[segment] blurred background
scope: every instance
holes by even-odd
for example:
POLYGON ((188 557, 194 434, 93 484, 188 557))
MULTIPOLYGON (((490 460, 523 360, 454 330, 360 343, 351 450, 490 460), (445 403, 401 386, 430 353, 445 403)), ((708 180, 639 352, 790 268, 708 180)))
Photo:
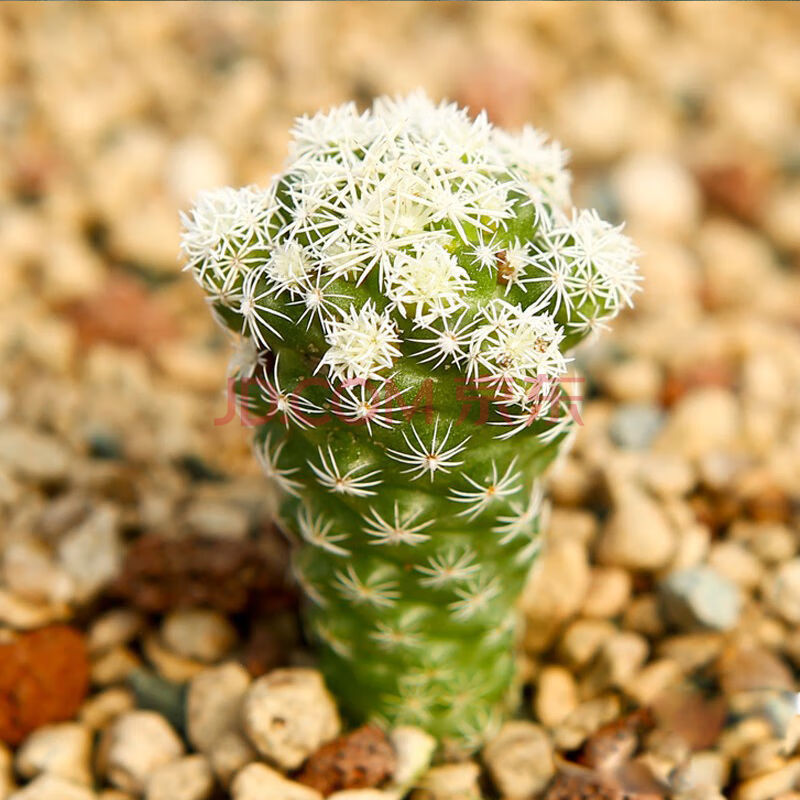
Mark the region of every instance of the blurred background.
MULTIPOLYGON (((68 624, 86 644, 91 695, 69 711, 85 720, 86 703, 116 691, 117 711, 85 723, 100 729, 135 705, 154 705, 152 686, 181 684, 216 662, 235 655, 253 674, 308 659, 294 619, 293 589, 283 583, 284 548, 270 527, 268 494, 239 423, 213 424, 227 410, 223 387, 229 344, 213 327, 199 291, 180 269, 178 214, 201 188, 266 182, 282 166, 293 117, 350 100, 366 106, 375 95, 416 89, 487 112, 494 123, 513 128, 529 122, 549 132, 571 151, 577 201, 621 222, 642 250, 643 291, 633 311, 579 357, 589 388, 577 447, 552 477, 555 506, 542 565, 522 601, 530 623, 520 662, 526 679, 526 714, 544 732, 545 750, 582 763, 577 780, 634 780, 618 765, 634 759, 650 792, 683 791, 686 797, 799 798, 800 760, 789 726, 800 666, 800 6, 793 3, 482 3, 9 3, 0 4, 0 643, 7 648, 43 626, 68 624), (634 743, 611 762, 598 757, 610 726, 634 743), (209 536, 224 542, 224 559, 203 549, 209 536), (636 707, 651 708, 653 720, 627 716, 636 707)), ((16 745, 50 713, 43 709, 9 733, 2 699, 20 677, 0 669, 0 739, 16 745)), ((555 786, 564 768, 558 758, 543 765, 537 790, 555 786)), ((507 765, 487 763, 488 784, 503 789, 507 765)), ((17 766, 17 779, 33 778, 38 768, 17 766)))

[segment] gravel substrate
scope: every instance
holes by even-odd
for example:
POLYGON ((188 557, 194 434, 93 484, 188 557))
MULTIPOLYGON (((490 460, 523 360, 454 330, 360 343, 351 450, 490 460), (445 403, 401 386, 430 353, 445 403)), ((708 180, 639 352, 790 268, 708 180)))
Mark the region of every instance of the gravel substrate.
POLYGON ((0 800, 398 800, 411 791, 414 800, 624 798, 799 800, 800 518, 800 7, 790 3, 541 3, 1 4, 0 13, 0 800), (577 354, 585 398, 576 446, 551 473, 552 511, 544 553, 520 604, 529 622, 519 657, 525 687, 522 711, 470 760, 449 761, 421 729, 348 729, 315 667, 297 622, 297 593, 286 577, 286 547, 270 522, 273 500, 238 422, 221 423, 228 344, 211 325, 199 291, 178 264, 179 210, 203 187, 264 183, 282 162, 292 118, 319 107, 417 88, 481 109, 504 127, 533 121, 571 148, 577 200, 622 221, 643 252, 644 292, 613 332, 577 354))

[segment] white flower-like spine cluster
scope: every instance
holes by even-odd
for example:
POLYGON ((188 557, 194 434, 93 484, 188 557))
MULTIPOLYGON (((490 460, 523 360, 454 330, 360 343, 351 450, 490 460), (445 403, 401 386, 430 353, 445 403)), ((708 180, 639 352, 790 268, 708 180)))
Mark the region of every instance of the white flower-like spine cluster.
POLYGON ((283 310, 296 306, 307 328, 318 322, 328 346, 319 363, 333 381, 386 378, 408 341, 428 346, 409 350, 409 356, 434 365, 464 367, 472 379, 502 388, 501 401, 530 407, 533 395, 524 386, 535 376, 559 377, 567 366, 557 347, 567 333, 595 328, 630 303, 638 287, 636 250, 628 238, 594 212, 571 209, 566 151, 530 125, 515 135, 492 127, 483 113, 473 119, 455 105, 435 105, 420 92, 400 100, 381 99, 362 114, 351 104, 296 121, 286 169, 268 188, 221 189, 203 193, 191 213, 184 215, 183 250, 187 264, 214 302, 240 315, 242 332, 262 350, 282 339, 277 321, 289 318, 273 300, 288 293, 283 310), (385 304, 355 302, 348 289, 375 280, 385 304), (532 237, 510 236, 508 224, 527 208, 532 213, 532 237), (476 285, 481 272, 497 278, 494 297, 476 285))

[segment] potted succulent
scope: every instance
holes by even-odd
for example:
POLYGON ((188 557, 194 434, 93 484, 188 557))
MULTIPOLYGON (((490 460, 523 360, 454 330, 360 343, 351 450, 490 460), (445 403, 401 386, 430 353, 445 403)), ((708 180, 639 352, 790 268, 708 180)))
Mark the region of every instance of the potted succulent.
POLYGON ((366 113, 348 105, 296 121, 287 165, 268 187, 224 188, 204 193, 184 220, 183 253, 217 320, 238 339, 231 378, 242 412, 254 427, 254 454, 282 492, 280 523, 295 542, 294 570, 307 599, 305 617, 327 681, 351 719, 422 725, 447 743, 473 748, 514 705, 518 597, 539 549, 543 517, 542 474, 568 441, 577 419, 575 392, 567 383, 570 349, 628 304, 638 287, 635 249, 619 228, 571 205, 565 150, 530 126, 513 135, 493 127, 485 117, 414 94, 404 99, 378 99, 366 113))

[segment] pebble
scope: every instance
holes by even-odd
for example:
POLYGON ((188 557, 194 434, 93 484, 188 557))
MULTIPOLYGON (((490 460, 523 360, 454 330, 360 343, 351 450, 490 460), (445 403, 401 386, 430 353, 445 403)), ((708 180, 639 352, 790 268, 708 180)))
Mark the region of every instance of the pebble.
POLYGON ((780 565, 775 572, 766 575, 762 584, 762 593, 768 605, 788 623, 794 625, 800 623, 800 558, 795 558, 780 565))
POLYGON ((0 800, 5 800, 15 789, 13 769, 13 755, 6 745, 0 742, 0 800))
POLYGON ((557 748, 563 750, 577 749, 592 734, 602 726, 610 722, 620 715, 621 707, 619 699, 614 695, 604 695, 597 698, 583 702, 573 711, 566 718, 554 731, 554 743, 557 748))
POLYGON ((103 729, 114 719, 123 713, 132 710, 135 706, 135 698, 130 690, 123 688, 112 688, 87 698, 80 710, 79 715, 81 721, 92 730, 99 731, 103 729))
POLYGON ((335 792, 327 796, 327 800, 399 800, 397 794, 392 792, 375 789, 353 789, 335 792))
POLYGON ((742 600, 740 591, 735 584, 708 566, 700 566, 671 573, 659 584, 659 594, 664 614, 667 620, 680 629, 688 631, 697 630, 712 630, 723 631, 730 630, 737 624, 741 611, 742 600))
POLYGON ((61 567, 55 563, 49 550, 41 541, 32 537, 19 537, 7 544, 2 554, 2 578, 9 589, 22 600, 37 603, 48 604, 69 603, 73 601, 75 594, 75 586, 72 577, 61 567))
POLYGON ((89 650, 92 655, 102 654, 117 646, 126 645, 134 639, 145 627, 145 619, 139 612, 129 608, 115 608, 98 617, 92 624, 88 632, 88 644, 89 650))
POLYGON ((319 673, 306 667, 276 670, 256 680, 249 688, 244 698, 243 721, 246 733, 259 752, 274 763, 287 770, 296 769, 320 746, 338 735, 341 725, 336 706, 319 673))
POLYGON ((761 581, 764 574, 764 568, 756 556, 747 548, 737 541, 722 541, 712 544, 708 557, 708 565, 724 578, 734 583, 744 590, 753 590, 761 581))
POLYGON ((658 644, 657 651, 660 656, 673 659, 679 663, 683 671, 688 673, 698 669, 708 664, 720 655, 725 643, 722 634, 715 632, 699 632, 672 636, 662 640, 658 644))
POLYGON ((202 662, 179 655, 164 646, 160 637, 154 634, 145 637, 143 644, 144 653, 149 661, 155 668, 160 676, 169 682, 178 683, 185 683, 201 672, 207 665, 202 662))
POLYGON ((519 720, 505 723, 495 737, 488 743, 483 752, 483 758, 495 786, 502 795, 509 800, 529 798, 543 790, 555 772, 552 746, 547 734, 542 727, 533 723, 519 720))
POLYGON ((52 623, 67 620, 71 614, 69 607, 63 603, 35 603, 27 601, 10 592, 0 588, 0 623, 14 630, 23 631, 42 628, 52 623))
POLYGON ((105 687, 125 682, 133 671, 141 667, 141 661, 134 652, 125 646, 117 646, 92 661, 91 668, 91 680, 94 685, 105 687))
POLYGON ((562 635, 557 647, 559 657, 565 661, 567 666, 578 669, 586 665, 595 655, 603 641, 615 633, 616 629, 614 625, 604 620, 580 619, 569 624, 562 635))
POLYGON ((635 357, 607 365, 602 376, 602 382, 608 393, 618 401, 630 403, 650 403, 657 399, 661 387, 662 379, 661 371, 658 364, 653 360, 640 357, 635 357))
POLYGON ((548 546, 540 557, 521 597, 520 604, 527 616, 529 622, 526 633, 525 646, 529 652, 537 652, 546 649, 561 623, 579 611, 589 586, 590 572, 586 551, 579 542, 571 540, 559 540, 548 546))
POLYGON ((391 781, 392 785, 402 791, 410 787, 428 768, 436 749, 437 743, 433 736, 420 728, 412 726, 399 726, 390 731, 389 738, 396 755, 396 765, 391 781))
POLYGON ((613 183, 619 198, 621 215, 633 228, 678 238, 687 236, 695 230, 700 216, 701 200, 699 189, 688 170, 673 157, 658 153, 633 153, 622 161, 613 174, 613 183))
POLYGON ((706 787, 720 789, 729 781, 730 763, 722 754, 712 750, 691 753, 687 767, 682 771, 681 778, 682 782, 690 788, 701 788, 706 787))
POLYGON ((592 618, 614 618, 623 612, 629 602, 632 590, 632 579, 629 572, 620 568, 612 567, 594 567, 592 571, 590 583, 581 612, 582 616, 592 618))
POLYGON ((8 800, 95 800, 96 794, 89 789, 54 775, 42 774, 33 781, 9 796, 8 800))
POLYGON ((76 583, 77 599, 81 602, 86 602, 93 598, 99 591, 117 575, 122 565, 123 551, 119 533, 118 512, 112 506, 102 506, 94 511, 84 522, 63 537, 59 544, 58 551, 60 562, 76 583))
POLYGON ((224 787, 228 787, 235 774, 248 764, 257 760, 258 754, 242 734, 232 730, 222 733, 219 737, 207 750, 213 771, 219 781, 224 787))
POLYGON ((681 681, 684 676, 680 665, 677 661, 667 658, 663 658, 651 662, 642 667, 638 672, 627 680, 624 687, 626 693, 643 706, 648 706, 660 696, 665 690, 681 681))
POLYGON ((227 618, 219 612, 207 609, 188 609, 173 612, 166 617, 161 628, 162 639, 169 648, 181 656, 206 662, 214 662, 220 660, 230 651, 237 641, 237 633, 227 618))
POLYGON ((632 484, 621 484, 611 490, 614 496, 613 511, 600 536, 598 544, 597 557, 601 564, 635 570, 657 570, 667 565, 672 557, 676 547, 676 538, 659 505, 632 484))
POLYGON ((800 780, 800 757, 791 760, 782 767, 772 772, 752 778, 741 783, 737 788, 733 796, 733 800, 773 800, 782 793, 790 791, 795 788, 800 780))
POLYGON ((575 680, 571 671, 559 665, 544 665, 537 676, 537 686, 534 701, 534 709, 537 717, 546 727, 551 728, 561 723, 578 705, 578 690, 575 680))
POLYGON ((197 501, 188 508, 186 514, 186 522, 194 532, 199 535, 220 538, 228 538, 236 540, 246 539, 250 524, 247 512, 232 505, 207 501, 197 501))
POLYGON ((678 400, 654 444, 657 449, 678 454, 688 459, 696 459, 710 451, 732 449, 736 444, 740 428, 739 408, 735 398, 731 392, 725 389, 712 387, 696 389, 687 393, 678 400))
POLYGON ((480 800, 481 794, 479 785, 480 767, 474 762, 468 761, 458 763, 446 764, 431 768, 421 779, 416 790, 412 793, 411 800, 480 800))
MULTIPOLYGON (((236 730, 239 724, 243 700, 252 680, 246 669, 237 663, 232 662, 212 668, 203 670, 192 679, 189 685, 187 697, 187 735, 192 744, 202 753, 209 753, 218 746, 224 734, 236 730)), ((223 756, 221 751, 219 757, 224 760, 223 756)))
POLYGON ((611 438, 619 447, 629 450, 644 450, 648 448, 664 424, 665 415, 661 409, 651 404, 632 403, 619 406, 614 412, 609 422, 609 434, 611 438))
POLYGON ((319 792, 303 785, 287 779, 275 770, 262 763, 251 763, 237 774, 232 783, 231 788, 232 800, 282 800, 322 800, 322 796, 319 792))
POLYGON ((663 498, 679 497, 685 495, 693 488, 696 478, 695 473, 690 463, 684 458, 676 454, 649 452, 640 466, 639 475, 645 486, 657 495, 663 498))
POLYGON ((659 601, 654 593, 643 593, 633 597, 625 610, 623 617, 623 627, 653 638, 663 635, 664 627, 659 608, 659 601))
POLYGON ((81 785, 91 785, 92 779, 90 764, 92 745, 92 734, 88 726, 78 723, 68 722, 41 727, 33 732, 25 741, 17 752, 15 763, 17 772, 24 778, 31 779, 42 773, 50 774, 81 785))
POLYGON ((177 735, 162 716, 152 711, 130 711, 119 716, 106 731, 105 740, 101 746, 104 752, 107 778, 117 788, 137 794, 143 793, 150 777, 157 768, 179 759, 184 754, 184 747, 177 735))
POLYGON ((56 438, 22 426, 5 425, 0 428, 0 463, 8 468, 19 477, 42 483, 51 483, 60 481, 67 477, 71 459, 68 451, 56 438))
POLYGON ((214 788, 214 778, 207 759, 201 755, 191 755, 161 766, 155 769, 147 782, 146 795, 146 800, 207 800, 214 788))
POLYGON ((641 667, 647 658, 650 649, 646 639, 640 635, 632 632, 619 631, 603 641, 591 666, 581 684, 585 696, 594 696, 608 688, 622 688, 641 667))

